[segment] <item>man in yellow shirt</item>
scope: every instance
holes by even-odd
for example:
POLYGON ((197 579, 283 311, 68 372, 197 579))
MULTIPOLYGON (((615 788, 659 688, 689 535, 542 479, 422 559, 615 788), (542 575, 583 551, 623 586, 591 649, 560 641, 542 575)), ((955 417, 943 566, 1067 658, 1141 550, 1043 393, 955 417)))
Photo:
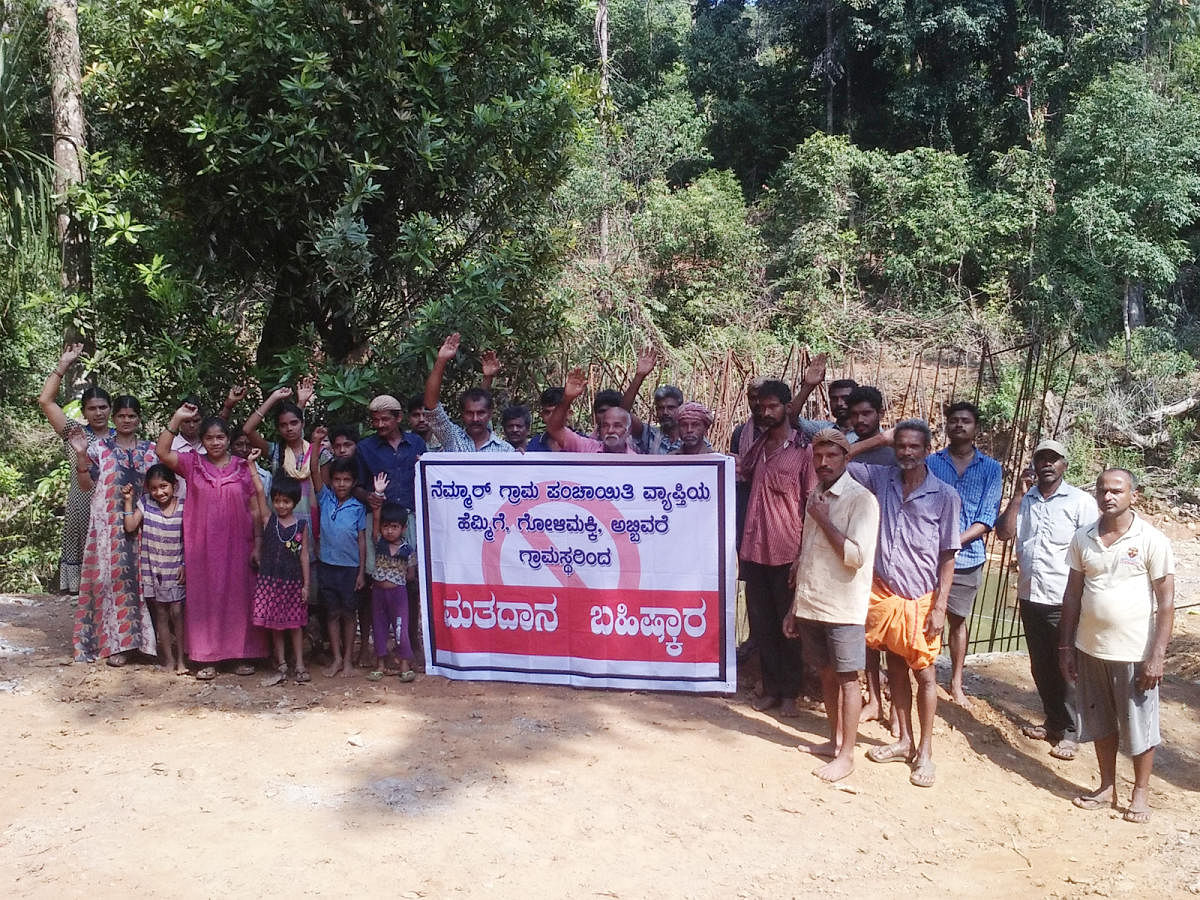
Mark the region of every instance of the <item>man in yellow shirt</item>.
POLYGON ((813 774, 830 783, 847 777, 854 769, 853 755, 862 703, 858 677, 866 659, 865 626, 870 598, 879 521, 879 505, 872 493, 848 475, 849 441, 838 428, 826 428, 814 435, 812 446, 814 468, 819 485, 808 497, 800 552, 791 572, 795 590, 793 605, 783 624, 785 636, 802 641, 802 658, 819 670, 831 735, 830 741, 813 749, 814 754, 833 757, 832 761, 813 770, 813 774))
POLYGON ((1083 809, 1117 808, 1116 762, 1119 745, 1133 757, 1134 783, 1130 805, 1123 814, 1126 821, 1140 824, 1149 821, 1148 786, 1155 748, 1159 743, 1159 684, 1173 624, 1174 564, 1170 542, 1162 533, 1133 513, 1131 506, 1137 483, 1126 469, 1109 468, 1099 476, 1095 490, 1101 516, 1095 524, 1078 529, 1067 552, 1070 571, 1064 596, 1058 655, 1065 679, 1076 684, 1081 741, 1094 741, 1101 781, 1098 791, 1074 798, 1074 805, 1083 809))

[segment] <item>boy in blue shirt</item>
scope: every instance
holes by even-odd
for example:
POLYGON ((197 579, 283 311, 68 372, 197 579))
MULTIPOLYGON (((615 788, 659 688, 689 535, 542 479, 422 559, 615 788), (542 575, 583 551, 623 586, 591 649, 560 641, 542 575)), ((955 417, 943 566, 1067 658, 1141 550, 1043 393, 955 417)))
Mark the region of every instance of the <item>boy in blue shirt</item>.
POLYGON ((356 482, 357 464, 353 458, 336 458, 328 465, 328 475, 324 477, 319 466, 312 466, 312 477, 319 507, 320 529, 317 550, 317 578, 320 599, 326 610, 333 661, 323 674, 328 677, 353 675, 358 592, 365 588, 366 547, 365 506, 352 495, 356 482), (328 477, 329 486, 322 486, 323 478, 328 477))

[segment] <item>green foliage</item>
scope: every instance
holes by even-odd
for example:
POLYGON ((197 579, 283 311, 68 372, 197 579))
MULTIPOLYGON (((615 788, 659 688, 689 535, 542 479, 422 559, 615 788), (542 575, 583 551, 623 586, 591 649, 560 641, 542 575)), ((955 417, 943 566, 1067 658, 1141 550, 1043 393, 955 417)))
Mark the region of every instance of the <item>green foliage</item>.
POLYGON ((650 267, 650 308, 657 324, 673 343, 683 343, 713 325, 727 323, 754 309, 760 277, 755 261, 761 257, 761 247, 756 229, 747 221, 747 210, 738 184, 731 171, 704 174, 685 189, 672 192, 663 182, 652 182, 645 211, 634 218, 634 228, 650 267))

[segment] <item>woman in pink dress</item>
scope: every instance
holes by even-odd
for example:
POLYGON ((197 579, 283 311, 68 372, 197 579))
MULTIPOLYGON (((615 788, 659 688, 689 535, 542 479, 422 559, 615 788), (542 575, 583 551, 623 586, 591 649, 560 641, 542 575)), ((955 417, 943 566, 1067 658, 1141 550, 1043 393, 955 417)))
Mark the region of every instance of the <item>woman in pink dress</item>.
POLYGON ((157 441, 158 459, 185 479, 188 487, 184 518, 184 550, 188 600, 185 609, 185 636, 189 659, 203 665, 195 677, 208 681, 216 676, 215 662, 235 661, 237 675, 254 674, 253 660, 268 656, 270 641, 268 631, 251 624, 255 576, 254 569, 262 523, 256 520, 258 483, 251 475, 248 461, 231 455, 229 426, 217 416, 201 422, 200 434, 206 453, 177 453, 170 448, 180 421, 196 414, 196 407, 186 403, 177 410, 157 441))

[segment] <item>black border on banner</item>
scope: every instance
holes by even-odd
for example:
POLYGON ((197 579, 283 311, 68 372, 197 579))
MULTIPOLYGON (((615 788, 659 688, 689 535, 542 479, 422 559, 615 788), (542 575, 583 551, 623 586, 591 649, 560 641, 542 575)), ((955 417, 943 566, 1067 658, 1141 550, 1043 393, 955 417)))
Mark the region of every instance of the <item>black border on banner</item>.
MULTIPOLYGON (((538 669, 501 666, 464 666, 437 662, 436 632, 433 626, 431 537, 428 512, 430 486, 424 472, 429 465, 446 465, 441 460, 421 457, 417 462, 422 490, 420 494, 420 524, 423 534, 425 551, 421 577, 425 598, 425 620, 430 626, 425 629, 429 648, 425 665, 462 672, 524 673, 575 678, 652 682, 698 683, 727 680, 728 664, 725 651, 727 638, 727 605, 732 600, 727 595, 727 553, 720 553, 718 577, 720 601, 719 668, 717 677, 583 673, 562 669, 538 669)), ((700 467, 715 467, 720 475, 729 457, 716 453, 717 458, 699 459, 682 459, 677 456, 636 456, 631 459, 626 455, 614 460, 586 459, 529 459, 520 455, 511 459, 509 454, 484 454, 479 458, 457 459, 452 464, 467 466, 492 466, 498 464, 528 464, 560 466, 636 467, 662 465, 700 467)), ((717 477, 717 511, 719 532, 719 546, 726 547, 726 494, 724 477, 717 477)), ((603 688, 618 690, 629 688, 599 686, 603 688)), ((556 453, 545 456, 560 456, 556 453)))

